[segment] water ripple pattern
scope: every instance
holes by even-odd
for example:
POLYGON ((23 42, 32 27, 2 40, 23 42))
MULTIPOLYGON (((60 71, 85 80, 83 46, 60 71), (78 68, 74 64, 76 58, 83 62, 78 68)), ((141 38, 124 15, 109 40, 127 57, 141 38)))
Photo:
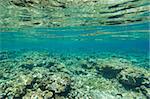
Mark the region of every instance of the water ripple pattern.
POLYGON ((55 27, 86 26, 93 26, 112 25, 120 25, 134 23, 144 22, 149 19, 149 4, 148 0, 4 0, 0 0, 0 27, 3 28, 10 28, 14 27, 18 28, 25 27, 55 27))

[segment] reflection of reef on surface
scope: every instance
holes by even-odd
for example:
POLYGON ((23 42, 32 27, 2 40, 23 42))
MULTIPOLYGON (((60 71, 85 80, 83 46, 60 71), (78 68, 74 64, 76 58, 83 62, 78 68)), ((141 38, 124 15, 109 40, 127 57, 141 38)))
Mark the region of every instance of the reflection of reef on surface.
POLYGON ((150 98, 150 75, 149 68, 145 69, 140 67, 134 66, 131 60, 123 58, 118 58, 121 56, 117 55, 111 57, 103 54, 103 57, 96 55, 92 56, 71 54, 52 54, 46 51, 5 51, 0 53, 2 57, 0 61, 0 98, 18 98, 29 99, 29 98, 33 99, 37 98, 42 99, 75 99, 73 98, 100 99, 108 98, 110 99, 141 98, 143 99, 150 98))
POLYGON ((41 27, 39 26, 46 27, 57 27, 76 26, 88 26, 113 25, 117 25, 130 23, 137 22, 142 22, 148 20, 149 13, 148 15, 149 10, 148 1, 146 0, 4 0, 6 1, 1 1, 0 10, 1 14, 0 19, 0 27, 8 28, 15 27, 19 28, 22 27, 41 27))

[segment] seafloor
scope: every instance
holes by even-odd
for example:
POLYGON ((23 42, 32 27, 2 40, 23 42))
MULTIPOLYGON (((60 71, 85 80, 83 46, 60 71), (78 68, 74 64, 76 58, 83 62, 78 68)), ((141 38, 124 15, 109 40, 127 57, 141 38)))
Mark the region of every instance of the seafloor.
POLYGON ((51 52, 47 50, 16 50, 12 51, 1 51, 0 54, 0 99, 60 99, 150 99, 150 72, 148 60, 150 59, 146 56, 145 57, 135 54, 130 55, 127 52, 125 55, 116 53, 102 52, 89 54, 61 53, 57 53, 51 52))
POLYGON ((149 24, 148 20, 150 19, 149 14, 149 0, 0 0, 0 99, 150 99, 150 79, 149 46, 149 24), (55 49, 62 50, 57 52, 55 49), (139 52, 140 50, 144 50, 143 52, 139 52), (71 52, 67 49, 73 50, 71 52), (78 51, 82 49, 82 51, 78 51), (85 51, 89 50, 89 52, 85 51))

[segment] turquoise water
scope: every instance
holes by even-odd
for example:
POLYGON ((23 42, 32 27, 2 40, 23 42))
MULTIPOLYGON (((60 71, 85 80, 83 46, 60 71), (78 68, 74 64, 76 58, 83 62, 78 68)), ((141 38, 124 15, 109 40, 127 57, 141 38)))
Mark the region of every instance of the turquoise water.
POLYGON ((150 76, 149 71, 150 67, 149 62, 149 23, 138 23, 136 24, 125 25, 115 26, 98 26, 76 27, 54 28, 24 28, 17 30, 14 28, 8 29, 2 28, 0 34, 0 50, 1 48, 0 57, 0 69, 1 75, 0 88, 0 98, 4 99, 8 97, 10 98, 27 99, 61 99, 59 98, 66 99, 104 99, 108 98, 111 99, 138 98, 149 99, 149 78, 150 76), (139 79, 145 79, 144 81, 139 79))
POLYGON ((150 64, 149 41, 150 35, 148 18, 149 14, 147 1, 133 0, 120 1, 110 4, 115 0, 110 0, 103 4, 103 0, 97 1, 88 1, 80 2, 83 0, 78 0, 75 2, 67 0, 53 0, 53 2, 45 0, 39 2, 30 0, 11 0, 11 2, 8 0, 3 4, 9 5, 8 7, 0 4, 0 12, 3 12, 0 16, 0 99, 150 99, 150 64), (94 3, 99 2, 98 5, 94 3))
POLYGON ((83 27, 75 27, 55 28, 24 28, 19 30, 19 31, 11 29, 11 32, 5 32, 5 28, 4 30, 2 29, 0 34, 1 36, 1 49, 22 49, 24 48, 31 49, 29 48, 38 49, 42 48, 47 49, 62 50, 62 48, 71 50, 73 49, 77 49, 82 50, 80 49, 93 50, 98 50, 102 49, 107 50, 128 50, 132 49, 144 51, 148 52, 149 48, 149 23, 140 23, 138 24, 125 25, 117 26, 97 26, 89 27, 91 26, 83 27))

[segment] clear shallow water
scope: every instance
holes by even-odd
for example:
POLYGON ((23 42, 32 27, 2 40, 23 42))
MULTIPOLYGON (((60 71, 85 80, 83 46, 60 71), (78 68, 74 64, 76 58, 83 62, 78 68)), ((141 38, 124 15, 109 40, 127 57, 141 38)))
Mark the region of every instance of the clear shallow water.
POLYGON ((135 99, 133 98, 142 99, 150 99, 150 79, 149 48, 149 22, 146 21, 148 14, 148 8, 145 0, 141 1, 137 0, 129 0, 112 3, 115 0, 109 0, 105 3, 101 0, 96 4, 92 0, 88 3, 78 0, 76 2, 77 3, 76 7, 71 5, 75 2, 66 2, 68 3, 66 7, 59 4, 65 4, 65 2, 56 1, 49 5, 51 6, 46 6, 44 1, 37 10, 34 6, 39 7, 39 2, 26 2, 22 1, 18 3, 18 2, 14 0, 11 2, 4 2, 9 5, 5 11, 5 6, 0 6, 3 10, 0 9, 1 12, 4 11, 0 17, 0 84, 0 99, 10 98, 13 99, 83 99, 135 99), (55 11, 51 11, 50 15, 47 13, 51 7, 55 11), (100 2, 103 6, 98 6, 100 2), (87 5, 81 5, 85 3, 87 5), (76 11, 76 16, 75 14, 74 10, 76 11), (13 14, 12 11, 16 11, 13 14), (49 22, 50 19, 53 22, 49 22), (89 10, 86 9, 88 6, 89 10), (62 16, 65 15, 65 18, 62 16), (99 13, 99 9, 101 9, 99 13))
POLYGON ((134 24, 118 26, 100 26, 77 27, 55 28, 22 28, 18 29, 14 28, 10 29, 5 28, 1 28, 0 37, 0 73, 1 71, 0 80, 0 98, 14 98, 33 99, 36 97, 46 99, 52 98, 59 99, 60 97, 63 99, 85 98, 90 99, 103 99, 107 98, 112 99, 116 99, 133 98, 133 97, 145 99, 149 99, 149 78, 150 76, 149 71, 150 67, 149 62, 149 23, 140 23, 138 24, 134 24))
POLYGON ((131 53, 136 54, 143 55, 144 57, 149 55, 149 23, 138 23, 136 24, 123 25, 117 26, 119 25, 113 26, 95 26, 75 27, 55 28, 22 28, 18 30, 18 29, 13 28, 8 30, 6 29, 1 29, 0 35, 1 37, 1 50, 17 50, 21 49, 36 50, 43 50, 43 49, 51 51, 58 53, 60 52, 63 53, 74 53, 78 54, 83 53, 93 54, 94 53, 105 52, 116 53, 121 54, 119 53, 124 53, 124 55, 127 55, 131 53))
POLYGON ((72 49, 87 49, 85 50, 92 49, 96 50, 103 49, 116 50, 116 49, 120 50, 124 49, 131 49, 144 50, 148 52, 149 48, 149 23, 140 23, 138 24, 127 25, 117 26, 105 26, 89 27, 91 26, 85 27, 81 27, 51 28, 23 28, 18 31, 13 28, 9 30, 1 29, 0 36, 1 34, 1 49, 10 48, 10 49, 23 48, 37 48, 37 49, 41 48, 50 49, 54 49, 58 50, 63 48, 65 50, 66 48, 71 50, 72 49))

